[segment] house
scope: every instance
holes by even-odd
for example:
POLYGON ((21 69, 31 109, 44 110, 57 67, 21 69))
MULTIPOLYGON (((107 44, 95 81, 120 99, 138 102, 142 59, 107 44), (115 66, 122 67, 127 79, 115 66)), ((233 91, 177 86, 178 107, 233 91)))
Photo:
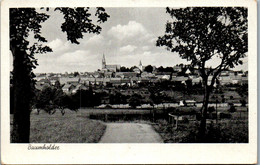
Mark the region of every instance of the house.
POLYGON ((49 80, 52 85, 55 85, 55 82, 60 80, 60 78, 58 77, 50 77, 49 80))
POLYGON ((76 86, 72 84, 65 84, 62 88, 63 92, 67 93, 68 94, 72 93, 72 90, 76 88, 76 86))
POLYGON ((80 82, 80 78, 78 77, 61 77, 59 78, 60 84, 69 84, 67 83, 72 84, 79 83, 80 82))
POLYGON ((46 79, 42 79, 38 81, 36 81, 42 85, 45 84, 51 84, 49 80, 45 78, 46 79))
POLYGON ((121 78, 111 78, 110 81, 111 84, 115 86, 117 86, 121 85, 121 78))
POLYGON ((50 84, 48 83, 43 84, 38 82, 36 82, 35 87, 37 89, 41 91, 45 88, 50 87, 50 84))
POLYGON ((75 88, 71 90, 71 93, 75 93, 79 90, 85 90, 89 89, 85 86, 81 84, 78 84, 75 88))
POLYGON ((232 83, 232 79, 227 75, 226 76, 222 75, 220 77, 219 75, 219 80, 221 85, 231 84, 232 83))
POLYGON ((187 69, 185 72, 185 74, 190 75, 192 72, 191 73, 190 69, 187 69))
POLYGON ((178 82, 185 83, 185 81, 186 81, 190 78, 182 76, 176 76, 178 77, 174 77, 173 76, 172 81, 178 82))
POLYGON ((37 82, 38 81, 42 79, 47 79, 46 74, 36 74, 36 77, 34 78, 37 82))
POLYGON ((142 71, 138 68, 136 66, 133 70, 133 72, 140 74, 141 72, 142 71))
POLYGON ((139 76, 138 75, 138 73, 134 72, 122 72, 124 76, 124 78, 131 78, 139 76))
POLYGON ((173 70, 177 72, 181 72, 182 71, 182 67, 180 66, 175 66, 174 65, 173 70))
POLYGON ((200 77, 195 77, 193 78, 192 79, 192 85, 198 84, 202 82, 202 78, 200 77))
POLYGON ((179 106, 196 106, 196 101, 194 100, 181 100, 179 104, 179 106))
POLYGON ((156 74, 155 72, 155 77, 157 77, 159 79, 169 80, 171 76, 172 73, 170 72, 157 72, 156 74))

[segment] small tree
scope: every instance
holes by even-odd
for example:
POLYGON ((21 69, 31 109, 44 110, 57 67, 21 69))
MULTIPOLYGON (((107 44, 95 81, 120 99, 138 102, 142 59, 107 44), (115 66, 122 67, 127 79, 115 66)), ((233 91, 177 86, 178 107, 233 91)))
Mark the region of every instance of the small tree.
POLYGON ((200 125, 200 137, 204 139, 206 128, 206 119, 208 108, 209 97, 215 83, 216 79, 223 70, 228 70, 229 68, 233 68, 237 65, 242 64, 241 58, 245 57, 248 50, 248 33, 247 8, 239 7, 202 7, 171 9, 167 7, 166 11, 172 17, 172 21, 167 21, 166 26, 165 34, 157 39, 157 46, 166 46, 167 50, 178 53, 180 57, 189 61, 192 68, 196 67, 199 69, 204 91, 203 107, 201 108, 202 117, 200 125), (220 62, 217 66, 207 68, 207 63, 214 58, 218 58, 220 62), (209 76, 213 76, 209 83, 209 76))
POLYGON ((245 99, 241 99, 243 100, 240 100, 241 106, 244 107, 246 106, 246 102, 245 99))
POLYGON ((134 108, 136 108, 136 106, 140 106, 141 104, 141 102, 142 96, 138 94, 134 94, 130 97, 129 101, 129 105, 134 108))
POLYGON ((234 113, 232 112, 236 112, 236 109, 234 105, 231 105, 230 110, 229 108, 229 112, 234 113))

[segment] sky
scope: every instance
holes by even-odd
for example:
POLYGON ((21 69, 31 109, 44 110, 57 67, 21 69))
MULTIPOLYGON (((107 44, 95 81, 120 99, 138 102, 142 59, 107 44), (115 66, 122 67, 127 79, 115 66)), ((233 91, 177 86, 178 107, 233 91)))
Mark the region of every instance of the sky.
MULTIPOLYGON (((51 17, 42 24, 42 35, 48 40, 47 44, 53 49, 53 52, 49 52, 45 54, 38 54, 34 56, 38 59, 39 66, 33 71, 36 73, 53 73, 76 72, 91 72, 101 68, 101 62, 104 53, 107 64, 117 64, 128 67, 134 66, 138 66, 140 61, 141 61, 144 66, 149 65, 158 66, 174 66, 181 63, 187 64, 186 60, 180 58, 178 54, 167 51, 165 47, 156 47, 156 41, 158 37, 163 35, 165 31, 165 25, 167 21, 172 19, 170 17, 166 12, 165 8, 129 8, 121 7, 119 8, 105 8, 110 17, 107 22, 101 24, 102 30, 99 35, 93 34, 84 34, 83 39, 79 39, 80 44, 71 44, 66 38, 66 34, 62 32, 60 27, 63 21, 63 16, 57 11, 50 10, 48 13, 51 17)), ((247 70, 247 57, 244 60, 244 65, 235 68, 237 70, 247 70)), ((219 60, 214 59, 208 65, 214 66, 219 60)), ((95 9, 91 9, 94 14, 95 9)), ((29 40, 33 41, 30 37, 29 40)))

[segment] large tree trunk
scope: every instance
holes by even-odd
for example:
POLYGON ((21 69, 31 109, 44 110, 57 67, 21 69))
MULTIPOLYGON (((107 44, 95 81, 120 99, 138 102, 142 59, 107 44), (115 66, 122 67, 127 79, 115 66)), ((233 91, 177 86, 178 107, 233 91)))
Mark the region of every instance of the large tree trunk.
POLYGON ((30 110, 31 88, 31 83, 32 83, 30 75, 31 71, 28 65, 28 58, 26 52, 22 50, 20 50, 16 47, 12 47, 11 51, 12 51, 14 59, 13 62, 13 77, 14 99, 14 104, 13 123, 13 127, 11 135, 11 142, 14 143, 29 143, 30 129, 30 110))
POLYGON ((203 106, 201 110, 201 119, 199 133, 199 137, 201 142, 205 141, 206 125, 207 114, 208 108, 209 97, 211 92, 211 87, 210 87, 206 85, 204 87, 205 92, 204 90, 204 95, 203 106))

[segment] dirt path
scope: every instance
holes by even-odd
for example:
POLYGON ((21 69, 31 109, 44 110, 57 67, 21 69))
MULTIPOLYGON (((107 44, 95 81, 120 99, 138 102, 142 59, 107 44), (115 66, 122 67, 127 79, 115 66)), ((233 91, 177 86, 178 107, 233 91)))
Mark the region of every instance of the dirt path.
POLYGON ((151 126, 147 124, 131 123, 107 123, 107 126, 106 131, 102 138, 101 137, 100 143, 161 143, 163 142, 159 134, 155 132, 151 126))

